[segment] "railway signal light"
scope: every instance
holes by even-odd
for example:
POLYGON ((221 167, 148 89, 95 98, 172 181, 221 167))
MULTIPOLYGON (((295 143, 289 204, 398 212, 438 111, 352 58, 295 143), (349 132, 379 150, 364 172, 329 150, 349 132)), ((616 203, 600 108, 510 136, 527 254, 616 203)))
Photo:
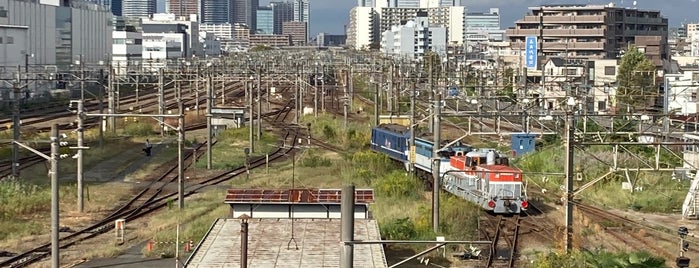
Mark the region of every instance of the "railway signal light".
POLYGON ((689 267, 690 263, 690 258, 682 256, 676 258, 676 263, 677 267, 682 268, 689 267))
POLYGON ((684 251, 684 252, 688 251, 689 247, 689 242, 684 240, 682 242, 682 251, 684 251))

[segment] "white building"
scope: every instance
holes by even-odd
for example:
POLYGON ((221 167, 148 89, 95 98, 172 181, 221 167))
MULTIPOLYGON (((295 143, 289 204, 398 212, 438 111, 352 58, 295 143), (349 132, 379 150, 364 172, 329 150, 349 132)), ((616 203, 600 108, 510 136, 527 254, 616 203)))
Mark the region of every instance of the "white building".
POLYGON ((372 6, 360 6, 353 8, 350 14, 350 22, 347 33, 347 44, 351 47, 357 49, 367 48, 370 45, 378 45, 380 34, 391 30, 393 26, 399 26, 405 24, 405 22, 413 20, 420 14, 427 17, 431 25, 437 27, 437 26, 447 28, 448 45, 460 45, 464 44, 466 29, 465 30, 466 10, 464 6, 447 6, 423 8, 419 7, 410 8, 404 7, 393 7, 389 1, 387 4, 377 3, 372 6))
POLYGON ((234 26, 231 24, 199 24, 199 32, 206 32, 211 33, 215 36, 220 39, 226 40, 230 40, 234 39, 234 26))
MULTIPOLYGON (((142 24, 144 36, 145 38, 146 34, 151 37, 160 34, 164 37, 171 37, 171 34, 181 34, 186 40, 182 49, 184 53, 182 57, 190 57, 195 56, 200 57, 204 56, 203 46, 199 41, 199 25, 196 15, 190 15, 189 20, 181 20, 176 17, 175 14, 168 14, 158 13, 153 15, 150 19, 143 19, 142 24)), ((145 52, 145 43, 144 46, 144 59, 148 59, 145 52)))
POLYGON ((668 98, 668 111, 673 114, 686 116, 696 114, 698 111, 698 103, 697 96, 699 88, 699 73, 691 71, 686 71, 681 74, 673 75, 666 75, 666 81, 669 85, 668 98))
MULTIPOLYGON (((113 31, 112 36, 114 42, 112 52, 112 66, 120 66, 126 68, 127 66, 136 65, 138 61, 141 61, 143 49, 142 46, 142 32, 113 31)), ((116 70, 120 73, 121 73, 121 70, 116 70)))
POLYGON ((347 30, 347 45, 352 48, 357 50, 368 49, 373 43, 379 39, 378 24, 375 22, 379 19, 378 14, 374 8, 370 7, 354 7, 350 12, 350 24, 347 30))
POLYGON ((112 48, 111 25, 112 15, 110 11, 96 4, 73 1, 69 6, 61 6, 59 1, 48 1, 40 3, 36 1, 0 0, 0 25, 27 26, 27 44, 13 52, 7 52, 22 55, 26 53, 32 56, 29 64, 56 65, 60 68, 66 68, 82 56, 83 62, 94 63, 108 60, 112 48))
POLYGON ((426 53, 431 51, 438 53, 441 57, 445 57, 447 45, 446 28, 442 27, 430 27, 427 17, 416 17, 414 21, 410 21, 402 26, 395 26, 389 31, 383 32, 381 43, 381 50, 383 53, 400 57, 415 59, 421 59, 426 53))
POLYGON ((160 33, 156 34, 148 33, 143 33, 143 58, 149 60, 163 61, 169 59, 177 59, 185 57, 187 39, 185 35, 181 33, 160 33))
POLYGON ((0 25, 0 66, 22 66, 26 64, 27 56, 28 55, 26 50, 27 44, 28 30, 27 26, 4 25, 0 25))

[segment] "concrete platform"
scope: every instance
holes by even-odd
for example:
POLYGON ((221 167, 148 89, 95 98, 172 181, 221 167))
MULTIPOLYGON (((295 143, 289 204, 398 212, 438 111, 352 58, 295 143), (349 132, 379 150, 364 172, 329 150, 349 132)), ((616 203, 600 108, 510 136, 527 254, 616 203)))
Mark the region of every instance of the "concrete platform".
MULTIPOLYGON (((341 219, 249 219, 248 254, 248 267, 339 267, 341 252, 340 233, 341 219)), ((209 232, 188 260, 185 267, 198 268, 209 268, 240 267, 241 255, 241 221, 237 219, 219 219, 214 224, 209 232)), ((356 245, 354 249, 354 267, 387 267, 383 246, 378 245, 356 245)), ((381 240, 377 220, 356 219, 355 224, 355 240, 381 240)))

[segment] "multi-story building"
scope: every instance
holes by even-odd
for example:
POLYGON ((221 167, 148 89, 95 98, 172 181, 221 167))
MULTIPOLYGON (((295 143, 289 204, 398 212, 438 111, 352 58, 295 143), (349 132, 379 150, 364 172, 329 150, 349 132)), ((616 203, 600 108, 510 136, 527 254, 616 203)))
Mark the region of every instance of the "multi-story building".
POLYGON ((142 34, 141 19, 133 17, 114 17, 112 36, 113 41, 112 50, 112 65, 117 67, 117 73, 124 73, 128 67, 137 64, 136 61, 141 61, 143 52, 142 41, 142 34))
POLYGON ((199 32, 206 32, 211 33, 218 38, 224 40, 232 40, 234 37, 234 26, 231 24, 225 23, 227 24, 207 24, 203 23, 199 25, 199 32))
POLYGON ((30 64, 55 65, 59 68, 67 68, 81 57, 85 63, 94 63, 100 61, 107 61, 112 51, 112 15, 109 9, 93 3, 74 1, 76 2, 58 1, 48 4, 44 4, 36 1, 4 0, 0 5, 2 9, 0 13, 0 25, 27 27, 26 36, 26 43, 21 47, 12 44, 21 41, 19 37, 5 37, 2 43, 12 45, 4 47, 11 50, 5 52, 9 54, 31 55, 30 64))
POLYGON ((28 34, 29 26, 5 25, 0 25, 0 66, 18 66, 26 64, 25 61, 30 54, 25 49, 27 46, 28 34))
POLYGON ((294 21, 291 21, 283 23, 283 28, 282 35, 287 35, 291 38, 293 45, 299 46, 300 45, 305 45, 308 41, 308 33, 306 32, 307 26, 305 22, 294 21))
POLYGON ((122 16, 122 6, 123 8, 122 0, 112 0, 109 2, 110 4, 109 8, 114 16, 122 16))
POLYGON ((389 31, 382 33, 381 50, 383 53, 403 58, 420 59, 428 52, 436 52, 442 57, 446 57, 447 47, 447 31, 445 27, 431 27, 427 17, 427 12, 419 13, 414 21, 410 21, 401 26, 395 26, 389 31))
POLYGON ((249 43, 250 47, 262 45, 264 46, 277 47, 283 47, 290 46, 292 43, 291 37, 288 35, 263 35, 253 34, 255 35, 250 35, 249 39, 249 43))
POLYGON ((498 42, 504 40, 504 35, 505 31, 501 29, 500 22, 500 13, 499 8, 492 8, 487 12, 467 12, 465 19, 465 29, 466 27, 465 39, 467 43, 494 41, 498 42))
POLYGON ((273 15, 274 26, 273 33, 276 34, 282 34, 282 24, 285 22, 294 20, 294 13, 293 4, 286 2, 270 2, 269 6, 272 7, 273 15))
POLYGON ((247 25, 254 34, 255 29, 257 29, 256 22, 256 10, 259 6, 259 0, 232 0, 232 23, 238 23, 247 25))
MULTIPOLYGON (((300 22, 304 22, 306 26, 306 31, 305 29, 306 34, 310 34, 310 1, 308 0, 293 0, 293 7, 294 21, 300 22)), ((307 42, 307 38, 306 40, 303 42, 307 42)))
POLYGON ((686 36, 689 40, 690 39, 695 35, 699 34, 699 23, 693 23, 689 24, 686 24, 686 36))
POLYGON ((122 0, 122 16, 129 17, 148 17, 155 13, 156 13, 156 9, 157 1, 155 0, 122 0))
POLYGON ((343 46, 346 42, 347 36, 345 35, 336 35, 320 32, 316 37, 316 45, 321 47, 330 46, 343 46))
MULTIPOLYGON (((382 8, 376 10, 380 16, 378 21, 380 34, 389 30, 394 26, 401 25, 416 18, 418 13, 427 13, 428 19, 431 25, 445 27, 448 33, 448 40, 449 44, 460 45, 464 43, 466 11, 465 7, 461 6, 454 6, 450 7, 426 8, 382 8)), ((350 16, 350 20, 354 19, 350 16)))
POLYGON ((193 14, 198 16, 199 12, 199 0, 166 0, 166 9, 165 13, 174 14, 178 17, 188 17, 193 14))
POLYGON ((200 0, 200 9, 199 16, 200 22, 208 24, 224 24, 232 22, 231 4, 231 0, 200 0))
POLYGON ((548 5, 536 7, 530 7, 530 14, 515 22, 515 27, 506 30, 506 34, 512 42, 514 49, 524 49, 524 41, 527 36, 539 36, 543 22, 543 53, 547 56, 562 56, 572 58, 616 58, 634 41, 636 36, 660 36, 667 41, 668 29, 668 20, 661 15, 659 11, 655 11, 618 7, 610 5, 548 5))
POLYGON ((257 11, 257 15, 256 17, 257 21, 256 26, 257 24, 256 34, 274 34, 274 20, 273 11, 272 7, 258 7, 257 11))
POLYGON ((691 71, 686 71, 681 74, 670 76, 666 79, 669 85, 668 98, 668 110, 678 115, 696 115, 699 111, 699 101, 698 97, 699 93, 699 73, 691 71))
POLYGON ((378 27, 379 16, 374 7, 357 6, 351 9, 350 14, 350 22, 347 31, 347 45, 351 48, 359 50, 370 48, 371 45, 378 43, 380 34, 378 27))
MULTIPOLYGON (((155 47, 164 48, 171 46, 171 42, 182 42, 181 49, 182 57, 203 56, 204 54, 199 38, 199 24, 196 20, 196 15, 192 15, 189 20, 178 20, 174 14, 160 14, 156 13, 149 19, 144 19, 142 22, 144 40, 145 40, 147 35, 153 41, 155 47), (159 35, 164 38, 154 38, 159 35), (168 46, 161 46, 166 43, 168 46), (179 41, 180 39, 185 41, 179 41)), ((176 53, 154 53, 159 56, 165 55, 169 57, 173 55, 179 55, 176 53)), ((146 54, 146 45, 144 41, 144 51, 143 57, 147 59, 149 55, 146 54)), ((154 51, 157 52, 164 52, 162 51, 154 51)))

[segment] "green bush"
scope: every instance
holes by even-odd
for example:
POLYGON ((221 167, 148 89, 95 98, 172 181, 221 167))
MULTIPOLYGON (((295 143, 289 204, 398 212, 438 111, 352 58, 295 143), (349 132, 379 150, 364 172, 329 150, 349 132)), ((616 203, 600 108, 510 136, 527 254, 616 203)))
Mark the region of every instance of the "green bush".
POLYGON ((394 198, 418 198, 421 191, 421 184, 417 181, 420 179, 408 175, 404 172, 400 171, 394 171, 386 175, 375 181, 374 188, 379 194, 394 198))
POLYGON ((325 167, 330 166, 332 165, 332 161, 324 157, 320 156, 315 153, 312 153, 306 157, 303 158, 300 164, 303 167, 325 167))
POLYGON ((416 238, 417 234, 414 223, 408 218, 401 218, 399 219, 394 219, 385 224, 380 225, 380 231, 382 235, 383 239, 390 240, 411 240, 416 238))
POLYGON ((607 268, 644 267, 667 267, 663 259, 652 255, 647 252, 634 252, 630 253, 624 252, 610 252, 602 250, 592 250, 594 251, 573 252, 568 254, 564 253, 553 252, 546 254, 539 254, 538 258, 529 267, 543 268, 572 267, 603 267, 607 268))
POLYGON ((46 205, 50 203, 50 195, 47 188, 29 184, 13 179, 0 181, 0 200, 4 200, 0 204, 0 219, 7 219, 14 218, 23 214, 46 210, 46 205))
POLYGON ((323 135, 326 139, 331 140, 335 138, 336 134, 334 128, 328 125, 324 125, 326 126, 323 126, 323 135))

